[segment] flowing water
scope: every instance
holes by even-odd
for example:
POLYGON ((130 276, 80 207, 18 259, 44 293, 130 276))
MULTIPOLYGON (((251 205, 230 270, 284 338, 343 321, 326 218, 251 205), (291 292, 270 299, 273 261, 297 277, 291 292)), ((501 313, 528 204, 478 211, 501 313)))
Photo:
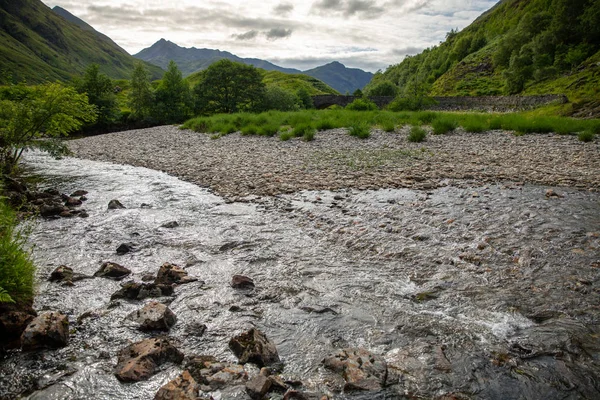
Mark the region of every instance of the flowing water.
MULTIPOLYGON (((14 352, 0 361, 0 398, 12 398, 27 390, 31 399, 151 399, 161 386, 181 373, 181 366, 167 365, 148 381, 131 384, 120 383, 113 374, 118 349, 148 336, 125 318, 144 302, 109 300, 121 283, 99 278, 82 280, 69 287, 46 281, 51 271, 62 263, 82 274, 91 275, 107 260, 131 268, 134 280, 156 272, 165 261, 180 265, 202 281, 179 286, 173 298, 163 298, 179 319, 168 335, 185 355, 208 354, 233 362, 237 361, 226 345, 232 336, 255 325, 274 341, 285 366, 282 376, 302 381, 308 391, 327 393, 336 398, 430 398, 452 393, 458 398, 506 399, 533 398, 600 398, 600 289, 600 194, 555 187, 561 197, 545 198, 546 188, 524 185, 490 186, 461 189, 450 186, 428 192, 405 190, 307 192, 230 204, 206 190, 155 170, 69 158, 58 161, 34 152, 25 159, 32 173, 42 177, 44 186, 55 187, 66 194, 80 188, 90 192, 84 206, 90 217, 37 221, 30 236, 39 282, 35 310, 58 310, 69 315, 72 334, 68 348, 30 353, 14 352), (363 347, 386 358, 389 387, 377 394, 335 394, 340 382, 321 367, 322 358, 341 347, 363 347), (257 285, 252 293, 238 291, 229 286, 233 274, 250 275, 257 285), (122 243, 133 243, 137 251, 118 256, 115 250, 122 243), (107 210, 109 200, 118 198, 127 209, 107 210), (206 333, 197 336, 198 325, 206 324, 206 333), (161 227, 172 220, 179 224, 174 228, 161 227)), ((213 392, 215 399, 233 398, 221 392, 213 392)))

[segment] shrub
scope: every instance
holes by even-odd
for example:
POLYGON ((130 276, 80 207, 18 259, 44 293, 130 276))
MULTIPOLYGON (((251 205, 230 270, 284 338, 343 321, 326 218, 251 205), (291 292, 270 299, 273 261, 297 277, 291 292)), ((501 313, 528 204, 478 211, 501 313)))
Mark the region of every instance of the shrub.
POLYGON ((35 268, 28 254, 24 249, 25 241, 25 237, 22 231, 17 228, 18 221, 14 211, 0 198, 0 253, 2 256, 0 258, 0 302, 15 302, 23 304, 29 303, 33 300, 34 280, 34 276, 35 268))
POLYGON ((585 130, 587 131, 580 132, 578 135, 578 139, 583 142, 590 142, 594 140, 594 135, 593 131, 589 130, 585 130))
POLYGON ((445 134, 457 128, 458 126, 457 122, 448 118, 437 118, 432 122, 433 134, 438 135, 445 134))
POLYGON ((284 131, 286 132, 281 132, 279 135, 279 137, 281 141, 285 141, 289 140, 293 137, 294 137, 293 133, 290 131, 284 131))
POLYGON ((378 109, 377 105, 371 101, 367 99, 362 98, 358 98, 353 101, 353 102, 346 106, 347 111, 348 110, 355 111, 373 111, 378 109))
POLYGON ((311 125, 309 124, 304 123, 296 125, 292 131, 293 136, 296 137, 302 137, 306 134, 310 132, 314 132, 315 128, 311 125))
POLYGON ((408 142, 422 142, 426 140, 426 136, 427 134, 426 130, 421 127, 414 125, 413 125, 407 138, 408 142))
POLYGON ((351 136, 358 137, 356 138, 366 139, 370 137, 370 125, 364 122, 355 122, 350 125, 348 129, 348 134, 351 136))

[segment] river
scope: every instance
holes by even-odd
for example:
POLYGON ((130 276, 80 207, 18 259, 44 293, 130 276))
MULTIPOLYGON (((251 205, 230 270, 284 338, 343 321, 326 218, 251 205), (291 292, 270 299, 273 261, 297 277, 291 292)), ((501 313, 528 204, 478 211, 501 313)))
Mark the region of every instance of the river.
MULTIPOLYGON (((600 281, 600 194, 565 188, 553 188, 560 197, 545 197, 547 187, 514 184, 500 184, 468 188, 444 187, 436 190, 308 191, 231 203, 202 188, 155 170, 70 158, 58 161, 39 153, 28 153, 25 162, 29 173, 41 177, 41 187, 55 187, 66 194, 80 188, 89 191, 84 206, 90 217, 36 221, 29 238, 38 271, 38 293, 33 307, 37 310, 59 310, 69 316, 72 332, 69 346, 58 350, 28 353, 14 352, 0 362, 0 398, 12 398, 27 390, 29 399, 151 399, 159 388, 181 372, 181 366, 168 365, 147 381, 131 384, 118 382, 113 373, 118 349, 149 336, 125 318, 140 307, 141 302, 109 300, 121 283, 99 278, 77 281, 72 288, 46 281, 53 269, 63 264, 90 276, 106 261, 116 262, 132 270, 134 280, 156 272, 165 261, 180 265, 201 281, 177 287, 173 298, 162 298, 178 317, 169 335, 186 355, 207 354, 232 362, 237 361, 226 344, 234 334, 256 326, 274 341, 285 366, 281 376, 302 381, 306 390, 339 398, 430 398, 452 394, 457 398, 506 399, 533 398, 600 398, 600 281), (321 365, 322 358, 340 347, 363 347, 387 359, 389 387, 376 395, 337 393, 335 379, 321 365), (257 288, 251 293, 238 291, 229 286, 233 274, 252 276, 257 288), (121 243, 132 243, 136 251, 120 256, 114 251, 121 243), (110 211, 106 206, 111 199, 118 199, 127 208, 110 211), (207 330, 201 337, 195 331, 201 323, 207 330), (162 226, 176 220, 174 229, 162 226)), ((217 391, 211 393, 215 399, 246 398, 217 391)))

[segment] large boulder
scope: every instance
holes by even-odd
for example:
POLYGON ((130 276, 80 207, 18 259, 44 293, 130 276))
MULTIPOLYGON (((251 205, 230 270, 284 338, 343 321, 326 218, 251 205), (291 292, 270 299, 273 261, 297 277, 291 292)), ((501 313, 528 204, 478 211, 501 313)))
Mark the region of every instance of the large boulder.
POLYGON ((0 347, 4 347, 11 348, 20 347, 20 338, 23 332, 28 325, 35 317, 36 313, 31 306, 21 306, 11 303, 0 303, 0 347))
POLYGON ((104 262, 101 266, 99 270, 94 273, 94 277, 102 277, 116 280, 120 280, 131 274, 131 270, 127 268, 116 263, 110 262, 104 262))
POLYGON ((155 282, 157 284, 185 284, 199 280, 197 278, 188 276, 188 273, 182 268, 176 265, 167 262, 162 265, 159 270, 155 282))
POLYGON ((212 356, 195 356, 190 358, 186 365, 186 370, 188 370, 194 379, 201 385, 201 389, 205 391, 211 391, 223 389, 223 388, 245 384, 248 379, 248 374, 242 365, 219 361, 212 356))
POLYGON ((59 348, 67 345, 69 337, 69 322, 67 316, 59 312, 54 312, 50 311, 42 314, 33 319, 27 326, 21 336, 21 342, 23 350, 32 350, 42 348, 59 348))
POLYGON ((110 200, 108 204, 108 209, 124 209, 126 208, 119 200, 113 199, 114 200, 110 200))
POLYGON ((144 307, 130 314, 128 318, 140 324, 139 329, 144 331, 157 330, 167 331, 176 323, 176 316, 166 305, 153 301, 144 306, 144 307))
POLYGON ((156 297, 169 296, 174 293, 174 289, 172 285, 166 285, 150 283, 127 282, 122 285, 120 289, 111 295, 111 300, 120 299, 141 300, 147 298, 152 298, 156 297))
POLYGON ((358 390, 379 391, 385 386, 387 378, 387 365, 383 357, 378 355, 373 354, 366 350, 361 348, 346 348, 330 355, 323 360, 324 367, 340 374, 346 382, 344 389, 346 391, 358 390))
POLYGON ((156 371, 157 367, 169 361, 178 364, 182 362, 184 358, 184 354, 174 347, 167 338, 161 337, 142 340, 142 341, 132 344, 119 351, 118 355, 118 361, 114 372, 117 378, 123 382, 135 382, 149 379, 156 371))
POLYGON ((254 328, 248 331, 240 334, 230 339, 229 343, 229 347, 242 364, 250 362, 262 367, 281 363, 275 344, 267 338, 265 334, 254 328))
POLYGON ((187 370, 186 370, 176 378, 163 386, 159 390, 155 395, 154 400, 197 400, 210 399, 213 397, 202 397, 198 394, 200 389, 198 384, 187 370))

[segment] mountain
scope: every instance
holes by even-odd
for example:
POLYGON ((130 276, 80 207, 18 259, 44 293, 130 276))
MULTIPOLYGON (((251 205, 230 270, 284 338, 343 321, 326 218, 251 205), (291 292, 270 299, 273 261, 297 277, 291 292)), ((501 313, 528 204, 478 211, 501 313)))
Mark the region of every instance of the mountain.
POLYGON ((341 93, 349 93, 351 94, 358 89, 363 89, 371 80, 374 74, 358 69, 345 67, 344 65, 338 62, 331 62, 331 63, 302 72, 305 74, 316 78, 326 83, 341 93))
POLYGON ((199 49, 194 47, 190 48, 181 47, 174 43, 165 39, 161 39, 150 47, 144 49, 133 56, 165 69, 171 60, 176 62, 183 75, 187 76, 195 72, 206 68, 216 61, 223 59, 227 59, 253 66, 269 71, 278 71, 288 73, 300 73, 301 71, 293 69, 283 68, 264 60, 250 58, 244 59, 226 51, 223 51, 203 48, 199 49))
POLYGON ((305 74, 323 81, 332 88, 341 93, 353 92, 357 89, 362 89, 370 80, 373 74, 357 69, 347 68, 338 62, 332 63, 306 71, 281 67, 264 60, 252 58, 241 58, 229 52, 211 49, 185 48, 167 40, 161 39, 150 47, 143 50, 133 56, 166 69, 170 60, 175 61, 185 77, 193 73, 206 68, 214 62, 224 58, 256 67, 268 71, 275 71, 290 74, 305 74))
MULTIPOLYGON (((37 83, 56 80, 67 81, 83 73, 90 64, 98 63, 102 72, 113 78, 128 78, 131 74, 136 59, 118 46, 110 39, 94 30, 85 29, 54 12, 39 0, 0 0, 0 83, 25 81, 29 83, 37 83)), ((153 76, 157 78, 163 75, 159 67, 151 65, 149 68, 153 76)))
POLYGON ((84 30, 89 31, 95 34, 105 40, 110 42, 114 44, 115 47, 120 47, 115 43, 107 36, 97 31, 90 25, 86 23, 86 22, 75 16, 65 9, 59 6, 52 7, 53 12, 59 15, 68 21, 78 26, 84 30))
POLYGON ((365 90, 372 88, 383 81, 393 82, 404 94, 422 92, 436 96, 531 94, 565 94, 575 103, 600 102, 600 0, 502 0, 460 32, 452 31, 448 33, 445 41, 414 56, 406 58, 401 62, 388 68, 385 72, 376 74, 365 90))

